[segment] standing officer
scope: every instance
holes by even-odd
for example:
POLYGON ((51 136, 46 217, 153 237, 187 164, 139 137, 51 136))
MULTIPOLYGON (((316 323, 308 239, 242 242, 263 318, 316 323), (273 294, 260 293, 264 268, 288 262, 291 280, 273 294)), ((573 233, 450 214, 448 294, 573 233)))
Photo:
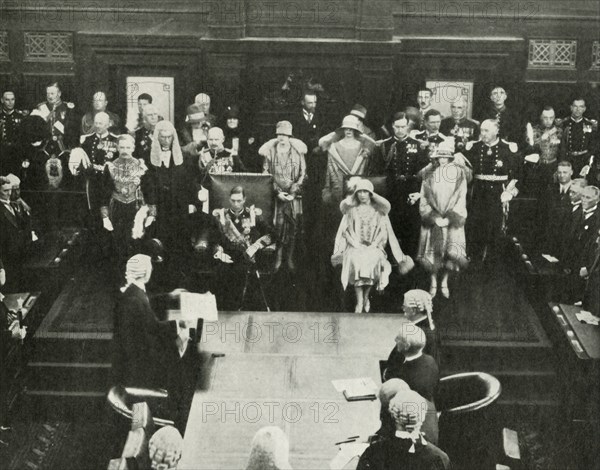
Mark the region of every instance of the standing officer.
POLYGON ((520 145, 523 139, 524 130, 520 116, 511 108, 507 107, 505 103, 508 97, 506 90, 500 86, 496 86, 491 90, 490 97, 490 105, 485 111, 482 116, 482 120, 493 119, 497 121, 499 129, 498 133, 498 137, 503 140, 510 142, 514 142, 520 145))
POLYGON ((440 133, 446 136, 455 138, 455 148, 456 152, 462 152, 465 146, 468 141, 476 141, 479 137, 479 123, 466 117, 467 103, 465 98, 460 98, 451 104, 451 112, 452 116, 447 118, 443 119, 440 128, 440 133))
POLYGON ((476 142, 469 142, 466 146, 466 156, 473 166, 474 181, 471 202, 467 222, 468 246, 472 254, 471 259, 484 261, 490 248, 498 241, 508 212, 508 204, 512 198, 518 194, 516 187, 519 173, 519 163, 516 153, 518 149, 516 144, 503 141, 498 137, 499 127, 496 120, 485 120, 481 126, 481 140, 476 142))
POLYGON ((590 120, 583 116, 586 111, 586 100, 582 97, 576 97, 571 103, 571 116, 562 122, 563 136, 561 148, 561 154, 563 159, 571 162, 573 166, 574 174, 579 176, 583 168, 590 164, 591 157, 594 155, 594 148, 597 138, 597 122, 590 120))
POLYGON ((380 158, 383 162, 383 173, 388 176, 388 183, 391 189, 390 194, 391 209, 390 218, 394 231, 400 240, 401 246, 405 253, 412 257, 416 255, 420 226, 419 208, 418 201, 420 194, 421 179, 419 175, 420 170, 428 164, 427 153, 421 147, 419 141, 409 136, 411 121, 406 113, 400 112, 394 115, 392 125, 394 135, 382 142, 379 148, 380 158))
POLYGON ((51 134, 52 140, 46 150, 50 154, 59 154, 74 147, 77 143, 78 125, 75 119, 74 104, 70 102, 63 102, 61 98, 62 93, 59 85, 56 81, 46 86, 46 101, 37 105, 34 111, 35 113, 45 119, 51 134))
POLYGON ((412 133, 411 136, 415 139, 419 141, 421 149, 422 149, 428 153, 428 155, 432 155, 439 144, 449 138, 440 132, 442 117, 441 113, 435 109, 431 109, 425 114, 424 121, 425 130, 418 133, 412 133))
POLYGON ((28 114, 28 112, 15 109, 15 93, 7 89, 2 95, 0 100, 2 105, 0 112, 0 151, 4 157, 6 152, 10 151, 17 143, 18 130, 22 121, 28 114))

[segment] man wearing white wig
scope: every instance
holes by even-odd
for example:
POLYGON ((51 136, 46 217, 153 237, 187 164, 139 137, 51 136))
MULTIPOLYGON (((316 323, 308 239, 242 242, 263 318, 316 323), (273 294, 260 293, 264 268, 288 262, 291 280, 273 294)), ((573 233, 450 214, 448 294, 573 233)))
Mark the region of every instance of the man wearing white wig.
POLYGON ((125 272, 126 283, 115 307, 113 337, 113 383, 128 386, 147 388, 164 388, 170 391, 172 383, 170 379, 172 370, 176 369, 180 356, 185 351, 189 338, 188 325, 182 321, 159 321, 150 304, 146 288, 152 273, 152 264, 150 256, 139 254, 128 259, 125 272))
POLYGON ((389 412, 396 424, 396 431, 393 437, 385 437, 374 442, 365 450, 358 463, 357 470, 398 470, 402 469, 421 470, 444 470, 450 468, 450 460, 444 452, 434 445, 426 441, 421 432, 421 428, 426 416, 428 407, 427 402, 422 396, 411 390, 400 390, 391 400, 389 404, 389 412))
POLYGON ((147 173, 142 180, 142 190, 145 202, 149 207, 149 216, 144 223, 147 228, 153 225, 151 229, 152 234, 163 242, 168 254, 177 254, 177 250, 186 247, 188 243, 184 228, 186 224, 188 214, 195 211, 196 192, 193 177, 194 173, 184 159, 177 134, 172 123, 168 121, 160 121, 155 125, 150 155, 150 160, 147 173))
POLYGON ((292 468, 289 462, 289 440, 283 431, 278 426, 268 426, 260 429, 255 435, 252 441, 252 446, 250 455, 246 470, 263 470, 267 469, 278 470, 291 470, 292 468))

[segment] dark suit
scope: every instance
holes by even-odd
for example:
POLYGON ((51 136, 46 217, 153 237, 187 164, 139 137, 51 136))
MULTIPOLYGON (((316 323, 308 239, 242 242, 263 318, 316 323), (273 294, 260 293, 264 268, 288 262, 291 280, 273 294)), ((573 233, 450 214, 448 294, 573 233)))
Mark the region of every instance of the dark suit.
POLYGON ((538 221, 539 235, 538 239, 542 240, 542 251, 555 256, 559 255, 561 248, 563 234, 565 229, 564 225, 566 219, 569 219, 572 212, 572 206, 568 193, 568 188, 561 194, 560 183, 554 183, 548 187, 539 199, 538 214, 538 221))
POLYGON ((357 470, 399 470, 403 469, 418 470, 443 470, 451 468, 449 457, 444 452, 434 445, 429 443, 425 445, 418 443, 414 444, 415 450, 412 454, 409 450, 414 443, 409 439, 393 438, 383 438, 371 444, 365 451, 360 458, 357 466, 357 470))
POLYGON ((19 208, 16 203, 10 202, 13 213, 6 207, 4 203, 0 203, 0 251, 6 272, 7 282, 4 289, 9 292, 20 287, 22 275, 22 265, 31 241, 31 224, 30 217, 21 210, 19 208))
POLYGON ((175 341, 177 337, 177 327, 174 321, 169 322, 159 321, 150 305, 148 295, 136 285, 131 284, 121 295, 116 304, 114 315, 113 346, 113 383, 129 386, 153 388, 169 388, 168 372, 177 360, 178 354, 175 341))
POLYGON ((520 114, 516 112, 511 108, 505 107, 502 111, 498 111, 494 106, 490 106, 481 116, 480 122, 489 119, 494 119, 498 121, 499 127, 498 137, 509 142, 517 143, 520 148, 523 144, 525 135, 525 129, 520 114))

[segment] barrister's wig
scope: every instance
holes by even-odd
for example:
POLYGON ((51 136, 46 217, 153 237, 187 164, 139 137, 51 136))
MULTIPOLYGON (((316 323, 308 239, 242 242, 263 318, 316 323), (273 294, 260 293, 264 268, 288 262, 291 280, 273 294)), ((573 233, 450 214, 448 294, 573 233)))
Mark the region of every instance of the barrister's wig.
POLYGON ((260 429, 255 435, 252 441, 252 445, 249 460, 245 470, 291 470, 291 466, 289 462, 289 441, 283 430, 276 426, 268 426, 260 429))
POLYGON ((380 389, 378 394, 381 405, 382 410, 387 409, 391 400, 398 393, 402 391, 410 390, 409 385, 403 380, 397 378, 393 378, 384 382, 380 389))
POLYGON ((406 419, 421 424, 424 422, 428 408, 428 404, 426 399, 416 392, 412 390, 401 390, 391 400, 389 404, 389 412, 396 421, 406 419))
POLYGON ((183 438, 177 429, 172 426, 165 426, 154 433, 150 439, 148 445, 149 456, 152 463, 151 468, 159 468, 167 470, 176 469, 182 454, 183 448, 183 438))

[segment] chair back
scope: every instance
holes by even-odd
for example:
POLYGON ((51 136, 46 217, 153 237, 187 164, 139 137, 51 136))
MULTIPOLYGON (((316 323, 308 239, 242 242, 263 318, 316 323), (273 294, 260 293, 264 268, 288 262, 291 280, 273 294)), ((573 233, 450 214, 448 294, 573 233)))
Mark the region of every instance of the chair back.
MULTIPOLYGON (((134 415, 133 408, 134 404, 140 402, 147 402, 153 400, 158 400, 167 398, 169 393, 165 390, 157 389, 156 390, 131 387, 126 387, 119 385, 115 385, 108 391, 107 400, 110 406, 115 412, 129 420, 133 420, 134 415)), ((153 421, 156 426, 174 425, 173 421, 167 419, 157 418, 153 418, 153 421)))
POLYGON ((437 392, 435 401, 438 411, 444 414, 458 414, 476 411, 492 404, 501 395, 501 385, 498 379, 491 375, 483 372, 469 372, 443 377, 440 381, 437 392))
POLYGON ((207 185, 209 188, 209 207, 211 214, 214 209, 228 208, 231 189, 236 186, 243 186, 245 193, 247 206, 255 205, 255 207, 261 209, 263 213, 262 219, 272 224, 274 209, 274 200, 273 177, 268 174, 244 173, 229 173, 231 174, 213 175, 209 175, 209 179, 207 185))

